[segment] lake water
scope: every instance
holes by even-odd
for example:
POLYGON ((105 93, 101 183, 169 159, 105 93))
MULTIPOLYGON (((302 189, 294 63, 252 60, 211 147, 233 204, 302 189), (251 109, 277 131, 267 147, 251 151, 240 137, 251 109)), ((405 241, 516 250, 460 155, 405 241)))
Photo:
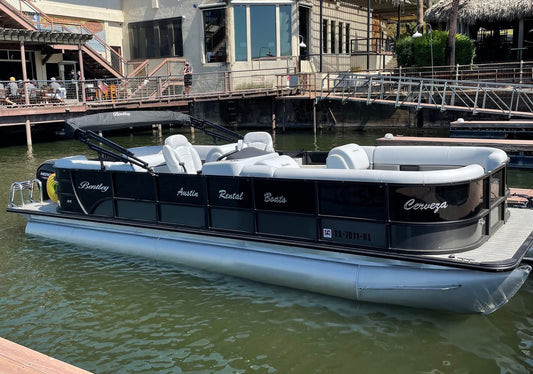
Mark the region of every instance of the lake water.
MULTIPOLYGON (((0 336, 95 373, 457 373, 527 373, 533 371, 533 281, 529 280, 514 298, 500 310, 488 316, 464 315, 360 303, 262 284, 143 259, 127 257, 29 237, 24 234, 25 220, 21 217, 0 211, 0 336)), ((84 145, 71 141, 34 144, 32 153, 22 146, 0 148, 0 200, 7 205, 10 182, 31 179, 42 160, 82 153, 93 156, 84 145)), ((383 133, 336 131, 314 135, 307 132, 275 134, 275 147, 284 150, 297 149, 320 150, 350 142, 373 144, 383 133)), ((170 130, 165 130, 163 137, 147 133, 112 138, 127 147, 150 143, 159 145, 170 130)), ((510 186, 533 188, 533 173, 512 171, 510 186)), ((199 142, 205 138, 196 133, 194 141, 199 142)))

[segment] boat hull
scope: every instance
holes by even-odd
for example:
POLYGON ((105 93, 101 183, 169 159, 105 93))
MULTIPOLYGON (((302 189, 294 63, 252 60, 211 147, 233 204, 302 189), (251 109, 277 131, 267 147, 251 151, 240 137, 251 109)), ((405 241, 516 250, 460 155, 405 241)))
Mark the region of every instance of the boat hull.
POLYGON ((244 278, 256 281, 360 301, 391 304, 411 307, 435 309, 463 313, 490 313, 502 306, 515 294, 525 281, 531 269, 528 265, 521 265, 512 270, 497 272, 481 271, 361 255, 318 250, 240 239, 217 237, 124 225, 48 215, 28 214, 27 234, 114 252, 130 256, 141 256, 164 262, 173 263, 244 278))

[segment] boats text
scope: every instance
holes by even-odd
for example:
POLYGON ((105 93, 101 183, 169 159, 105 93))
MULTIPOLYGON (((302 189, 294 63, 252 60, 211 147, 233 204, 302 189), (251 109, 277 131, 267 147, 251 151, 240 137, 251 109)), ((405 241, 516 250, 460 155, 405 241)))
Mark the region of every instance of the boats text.
POLYGON ((267 191, 264 195, 264 202, 269 203, 275 203, 284 204, 288 201, 287 200, 283 195, 279 196, 272 196, 272 193, 268 192, 267 191))

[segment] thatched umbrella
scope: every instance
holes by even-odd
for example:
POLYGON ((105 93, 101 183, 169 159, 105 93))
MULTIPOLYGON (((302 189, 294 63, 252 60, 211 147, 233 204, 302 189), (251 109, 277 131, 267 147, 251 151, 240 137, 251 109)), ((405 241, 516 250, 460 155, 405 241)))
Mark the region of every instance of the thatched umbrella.
MULTIPOLYGON (((533 16, 533 0, 460 0, 458 14, 458 22, 463 24, 472 25, 478 23, 511 22, 517 21, 524 18, 533 16)), ((447 21, 450 16, 452 0, 442 0, 433 6, 425 12, 425 20, 428 22, 442 23, 447 21)))
MULTIPOLYGON (((533 0, 459 0, 457 16, 458 23, 466 25, 482 25, 493 24, 497 28, 503 23, 518 24, 518 37, 517 42, 518 58, 522 59, 524 47, 524 34, 525 36, 524 23, 526 18, 533 17, 533 0)), ((451 15, 452 0, 442 0, 436 4, 425 12, 425 21, 432 23, 446 23, 451 15)))

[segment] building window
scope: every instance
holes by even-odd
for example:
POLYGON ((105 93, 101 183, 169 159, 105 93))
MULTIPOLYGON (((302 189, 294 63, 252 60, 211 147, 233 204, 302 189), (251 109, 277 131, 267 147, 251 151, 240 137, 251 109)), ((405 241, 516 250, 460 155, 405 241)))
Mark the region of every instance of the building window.
POLYGON ((257 5, 235 5, 233 9, 234 39, 235 61, 247 61, 250 57, 253 59, 277 56, 288 56, 292 55, 292 5, 257 5))
POLYGON ((338 36, 338 53, 342 53, 343 49, 343 23, 341 22, 339 22, 338 31, 339 35, 338 36))
POLYGON ((324 19, 323 21, 322 30, 322 41, 323 53, 327 53, 328 49, 328 21, 324 19))
POLYGON ((246 6, 234 6, 234 23, 235 53, 235 61, 247 61, 247 34, 246 11, 246 6))
POLYGON ((227 54, 226 49, 227 45, 226 20, 226 11, 223 7, 218 9, 209 9, 203 11, 204 25, 204 38, 205 44, 206 62, 227 62, 227 54))
POLYGON ((183 40, 181 32, 181 17, 176 18, 171 18, 140 22, 136 22, 128 24, 128 31, 130 38, 131 52, 132 58, 143 58, 164 57, 183 56, 183 40))
POLYGON ((276 13, 274 5, 262 6, 250 6, 250 22, 251 44, 251 52, 252 58, 268 57, 276 55, 276 13))
POLYGON ((128 26, 132 58, 151 58, 166 57, 183 56, 183 44, 181 27, 182 25, 182 17, 156 20, 131 23, 128 26))
POLYGON ((279 5, 280 21, 280 56, 288 56, 292 55, 292 51, 291 34, 292 36, 291 27, 292 24, 291 19, 291 5, 279 5))
POLYGON ((346 40, 345 47, 346 53, 350 53, 350 24, 348 23, 346 23, 346 27, 345 25, 346 31, 345 36, 346 40))
POLYGON ((336 41, 335 34, 336 30, 335 25, 335 21, 331 21, 331 53, 335 53, 336 45, 336 41))

